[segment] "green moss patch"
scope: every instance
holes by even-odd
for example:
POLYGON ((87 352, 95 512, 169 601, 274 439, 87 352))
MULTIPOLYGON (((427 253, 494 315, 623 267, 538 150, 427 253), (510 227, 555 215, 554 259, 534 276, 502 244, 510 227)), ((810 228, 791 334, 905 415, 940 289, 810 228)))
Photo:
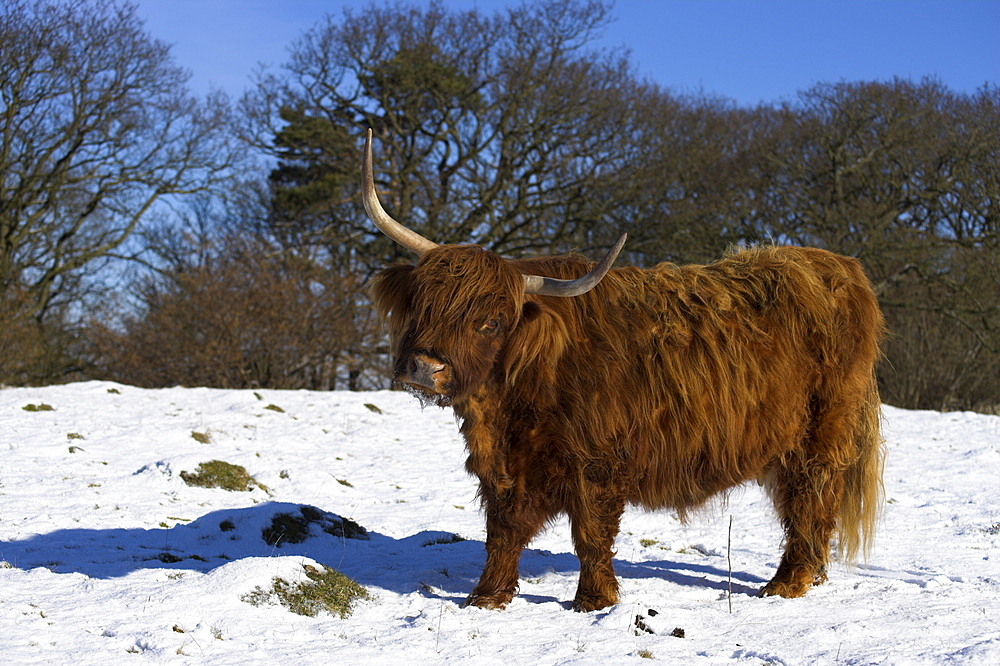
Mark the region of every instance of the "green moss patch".
POLYGON ((255 590, 243 596, 242 600, 257 606, 275 602, 298 614, 313 617, 324 611, 346 618, 351 612, 357 601, 370 599, 371 595, 366 588, 339 572, 325 567, 317 568, 306 564, 303 569, 308 580, 293 584, 282 578, 274 577, 270 589, 266 590, 258 586, 255 590))
POLYGON ((193 486, 209 488, 220 488, 230 491, 249 491, 254 487, 258 487, 267 492, 267 488, 247 473, 244 467, 217 460, 214 460, 199 464, 196 472, 181 471, 180 476, 189 486, 193 486))

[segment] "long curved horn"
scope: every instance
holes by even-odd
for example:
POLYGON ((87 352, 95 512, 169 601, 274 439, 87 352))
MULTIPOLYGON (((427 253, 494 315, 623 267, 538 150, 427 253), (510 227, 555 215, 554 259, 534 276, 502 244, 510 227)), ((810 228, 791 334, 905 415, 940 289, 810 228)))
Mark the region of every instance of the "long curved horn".
POLYGON ((525 294, 564 297, 571 297, 583 294, 597 286, 611 267, 622 248, 627 238, 627 234, 622 234, 616 244, 588 274, 576 279, 565 280, 534 275, 524 275, 525 283, 525 294))
POLYGON ((362 173, 362 191, 364 207, 371 221, 389 238, 421 257, 430 250, 436 248, 438 244, 405 227, 387 214, 380 204, 375 188, 373 176, 372 135, 373 130, 369 129, 366 137, 362 173))

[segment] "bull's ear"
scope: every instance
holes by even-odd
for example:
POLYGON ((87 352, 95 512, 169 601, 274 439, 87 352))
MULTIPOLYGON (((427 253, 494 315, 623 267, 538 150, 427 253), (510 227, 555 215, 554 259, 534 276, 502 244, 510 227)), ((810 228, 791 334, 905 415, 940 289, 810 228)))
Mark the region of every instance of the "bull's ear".
POLYGON ((534 301, 529 300, 524 303, 522 310, 522 322, 531 322, 541 315, 542 309, 538 303, 534 301))
POLYGON ((394 319, 398 321, 406 317, 410 308, 412 284, 412 273, 415 267, 405 264, 396 264, 388 267, 374 276, 367 288, 368 292, 379 315, 383 320, 394 319))

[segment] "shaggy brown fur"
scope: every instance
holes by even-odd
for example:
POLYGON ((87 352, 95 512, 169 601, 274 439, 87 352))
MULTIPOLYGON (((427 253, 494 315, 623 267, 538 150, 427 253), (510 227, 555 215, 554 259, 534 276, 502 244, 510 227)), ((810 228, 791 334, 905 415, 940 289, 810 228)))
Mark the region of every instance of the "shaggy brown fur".
POLYGON ((396 362, 396 377, 428 400, 455 408, 468 449, 467 470, 478 476, 487 525, 486 568, 468 603, 501 609, 516 593, 520 552, 544 525, 562 512, 568 514, 581 573, 573 607, 587 612, 618 602, 618 585, 612 566, 612 547, 626 503, 684 513, 726 489, 753 479, 764 483, 785 530, 785 549, 778 570, 761 594, 796 598, 825 577, 832 535, 837 531, 841 555, 850 560, 870 545, 881 497, 882 444, 879 433, 879 400, 873 372, 884 324, 873 292, 858 261, 817 249, 766 246, 737 252, 712 265, 612 269, 594 290, 571 299, 524 295, 522 273, 572 279, 586 273, 593 265, 576 255, 510 262, 474 246, 442 246, 425 254, 417 266, 395 265, 378 274, 370 287, 375 306, 389 324, 396 362))

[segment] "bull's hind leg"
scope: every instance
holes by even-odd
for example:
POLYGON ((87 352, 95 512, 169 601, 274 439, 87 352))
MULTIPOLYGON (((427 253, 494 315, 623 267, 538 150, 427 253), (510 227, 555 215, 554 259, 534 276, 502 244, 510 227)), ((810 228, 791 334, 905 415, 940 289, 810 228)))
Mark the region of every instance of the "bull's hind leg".
POLYGON ((836 524, 840 501, 844 486, 843 473, 823 462, 813 459, 803 459, 799 456, 789 456, 780 467, 772 471, 768 480, 772 497, 785 532, 785 548, 780 564, 773 578, 761 591, 762 596, 798 597, 804 595, 811 585, 826 581, 826 568, 830 554, 830 543, 836 524))
POLYGON ((577 506, 570 513, 570 518, 574 547, 580 562, 580 573, 578 586, 573 605, 574 610, 586 612, 607 607, 618 602, 618 582, 612 565, 613 545, 619 529, 620 518, 624 510, 624 499, 613 496, 605 490, 591 487, 594 492, 587 497, 588 501, 577 506))
POLYGON ((826 566, 830 558, 830 542, 836 529, 846 485, 846 471, 859 460, 856 441, 859 415, 863 412, 870 372, 866 372, 864 380, 853 384, 861 388, 856 391, 849 390, 850 385, 842 382, 840 395, 834 400, 815 397, 811 405, 811 420, 800 450, 785 455, 769 472, 768 486, 785 531, 785 551, 775 575, 760 594, 787 597, 803 596, 811 585, 826 581, 826 566))

